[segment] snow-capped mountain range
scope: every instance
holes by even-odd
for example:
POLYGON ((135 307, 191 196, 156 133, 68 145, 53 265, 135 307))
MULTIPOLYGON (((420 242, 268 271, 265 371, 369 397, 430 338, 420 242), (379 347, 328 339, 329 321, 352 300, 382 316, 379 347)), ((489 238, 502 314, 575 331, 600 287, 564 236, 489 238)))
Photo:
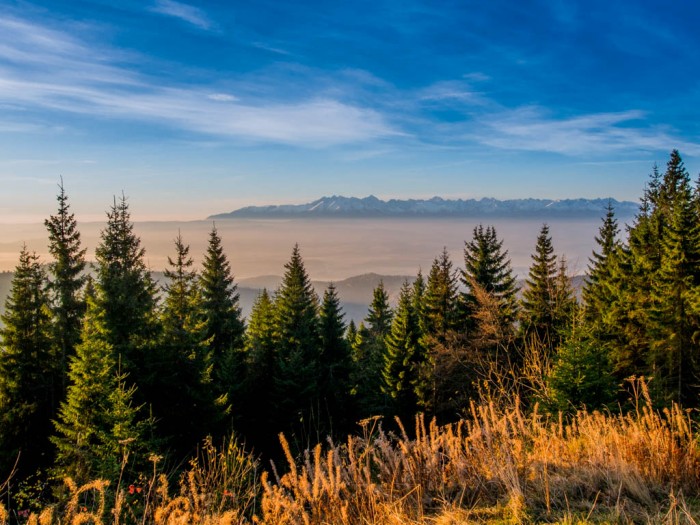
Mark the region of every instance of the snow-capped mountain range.
POLYGON ((371 195, 364 198, 337 196, 323 197, 307 204, 287 205, 252 206, 241 208, 228 213, 212 215, 208 219, 243 218, 298 218, 331 217, 482 217, 578 217, 603 217, 609 202, 613 206, 616 216, 627 217, 634 215, 639 211, 639 204, 632 202, 605 198, 591 199, 566 199, 556 200, 528 198, 524 199, 499 200, 493 198, 448 200, 438 197, 427 199, 392 199, 385 201, 371 195))

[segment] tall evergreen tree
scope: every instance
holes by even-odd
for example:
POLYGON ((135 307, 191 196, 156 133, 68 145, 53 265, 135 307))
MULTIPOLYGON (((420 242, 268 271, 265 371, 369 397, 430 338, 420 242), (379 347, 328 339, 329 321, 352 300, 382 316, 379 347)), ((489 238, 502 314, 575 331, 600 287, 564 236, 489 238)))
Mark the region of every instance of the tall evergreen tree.
POLYGON ((478 287, 495 299, 499 305, 499 323, 505 326, 512 325, 515 321, 517 313, 517 302, 516 295, 517 289, 516 280, 511 268, 507 250, 503 250, 503 241, 498 239, 496 231, 493 226, 484 227, 480 225, 474 228, 472 240, 465 243, 464 255, 465 265, 461 281, 466 290, 460 297, 461 311, 460 322, 464 330, 473 330, 477 324, 475 314, 479 307, 478 294, 474 287, 478 287))
POLYGON ((524 334, 529 337, 533 335, 551 349, 555 348, 558 341, 556 320, 557 266, 548 225, 544 224, 538 236, 535 252, 532 256, 533 263, 530 267, 522 300, 522 326, 524 334))
POLYGON ((79 484, 95 479, 117 479, 123 463, 127 466, 127 473, 134 476, 145 463, 145 456, 149 447, 148 438, 151 421, 139 415, 140 409, 132 404, 135 387, 126 386, 125 377, 120 370, 118 358, 107 339, 104 310, 96 304, 95 297, 88 297, 86 314, 82 332, 82 339, 70 364, 69 377, 70 381, 66 399, 61 405, 58 419, 55 423, 56 434, 51 438, 57 449, 55 473, 59 477, 70 476, 79 484))
POLYGON ((457 277, 452 268, 452 263, 445 247, 440 257, 434 260, 428 277, 424 298, 424 332, 430 337, 443 343, 448 332, 456 328, 457 316, 457 277))
POLYGON ((592 256, 589 260, 588 274, 582 292, 585 308, 586 316, 590 322, 600 326, 602 317, 610 308, 612 298, 609 289, 611 285, 613 261, 620 244, 617 239, 619 229, 612 204, 609 200, 604 219, 595 239, 600 251, 593 251, 592 256))
POLYGON ((230 402, 234 405, 241 404, 244 360, 243 350, 244 342, 244 328, 239 301, 239 295, 229 262, 223 250, 222 242, 215 225, 210 232, 208 248, 204 259, 200 280, 202 299, 202 307, 205 319, 206 332, 213 369, 212 379, 219 395, 228 395, 230 402))
POLYGON ((321 342, 319 332, 318 299, 305 269, 298 245, 295 245, 289 262, 285 264, 285 273, 275 300, 275 327, 276 361, 274 383, 276 398, 275 411, 281 424, 288 428, 297 422, 302 424, 301 428, 296 424, 299 439, 303 439, 316 430, 319 407, 319 377, 321 350, 321 342))
POLYGON ((80 339, 81 321, 86 307, 79 292, 85 282, 84 270, 86 249, 82 248, 80 236, 74 214, 70 212, 69 206, 62 179, 59 188, 57 213, 43 222, 49 233, 49 251, 54 260, 49 264, 50 280, 49 285, 53 323, 53 339, 59 350, 61 377, 60 390, 57 395, 60 400, 64 397, 67 384, 68 363, 80 339))
POLYGON ((320 395, 322 403, 322 409, 326 415, 328 431, 335 435, 341 435, 350 430, 350 424, 354 422, 348 417, 351 416, 349 392, 351 387, 350 378, 352 364, 350 346, 345 337, 346 327, 342 310, 335 286, 331 283, 325 291, 319 314, 321 345, 320 368, 320 395))
POLYGON ((205 341, 206 328, 201 303, 201 298, 196 272, 193 268, 193 261, 189 254, 189 246, 184 245, 180 233, 175 240, 176 257, 168 257, 169 267, 165 271, 166 283, 164 287, 165 296, 162 308, 161 323, 163 327, 161 341, 157 350, 160 354, 161 367, 158 376, 154 378, 158 390, 166 394, 154 401, 153 411, 159 416, 159 432, 168 438, 171 444, 180 456, 187 453, 207 435, 215 430, 217 425, 223 418, 226 407, 226 396, 218 397, 211 383, 211 364, 205 341))
POLYGON ((383 379, 384 362, 386 351, 386 339, 390 333, 393 317, 393 312, 389 302, 389 297, 384 284, 381 280, 373 291, 373 297, 365 320, 361 323, 351 344, 353 364, 351 377, 352 391, 358 411, 358 419, 381 414, 385 411, 388 397, 384 393, 382 385, 383 379))
POLYGON ((35 469, 47 466, 51 449, 47 439, 51 429, 51 419, 55 414, 58 404, 56 385, 61 383, 60 362, 56 355, 51 340, 49 300, 45 287, 45 276, 36 254, 30 254, 24 245, 21 251, 2 319, 0 357, 0 472, 9 473, 20 453, 19 476, 31 474, 35 469))
POLYGON ((700 286, 700 231, 699 218, 695 212, 690 178, 678 152, 673 150, 660 188, 657 208, 664 217, 665 228, 661 243, 662 250, 659 270, 652 284, 652 306, 649 319, 652 341, 650 358, 657 371, 657 380, 661 379, 668 399, 690 406, 695 405, 700 397, 698 382, 700 378, 700 343, 697 338, 700 333, 700 314, 697 303, 700 286))
POLYGON ((411 418, 417 409, 421 376, 420 371, 426 360, 426 356, 420 342, 421 334, 418 317, 414 308, 412 287, 406 281, 401 290, 398 304, 390 333, 386 340, 387 349, 385 356, 383 375, 383 387, 385 394, 391 399, 393 413, 403 418, 411 418))
POLYGON ((139 238, 135 235, 126 198, 122 195, 119 201, 115 200, 107 215, 107 225, 101 233, 101 241, 95 252, 97 263, 97 274, 95 306, 100 310, 104 328, 99 334, 115 353, 130 381, 138 385, 139 393, 147 398, 150 393, 147 386, 159 371, 151 369, 154 364, 147 359, 146 348, 154 342, 157 332, 155 294, 155 285, 144 261, 145 250, 141 246, 139 238))
POLYGON ((241 414, 245 425, 240 431, 249 438, 264 450, 270 450, 278 445, 274 437, 279 429, 275 420, 273 388, 269 380, 275 377, 276 345, 274 332, 276 315, 273 300, 267 290, 263 289, 254 302, 248 321, 248 325, 245 335, 245 354, 247 358, 245 392, 240 405, 232 405, 233 414, 241 414))

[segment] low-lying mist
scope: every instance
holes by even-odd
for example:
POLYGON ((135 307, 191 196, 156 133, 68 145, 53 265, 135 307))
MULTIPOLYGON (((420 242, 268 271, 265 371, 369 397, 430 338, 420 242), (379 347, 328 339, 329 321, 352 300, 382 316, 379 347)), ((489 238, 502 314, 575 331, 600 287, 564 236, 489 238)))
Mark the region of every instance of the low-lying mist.
MULTIPOLYGON (((273 220, 229 219, 216 222, 235 276, 240 279, 264 275, 281 275, 295 243, 299 244, 308 272, 314 280, 338 280, 369 272, 387 275, 415 275, 420 267, 427 273, 434 258, 446 247, 456 267, 462 267, 464 241, 471 239, 473 228, 479 224, 479 219, 315 219, 273 220)), ((173 254, 173 243, 179 229, 185 242, 191 246, 190 252, 197 265, 202 261, 213 221, 188 222, 142 222, 134 225, 146 251, 146 260, 152 270, 159 271, 167 267, 167 256, 173 254)), ((548 221, 556 253, 567 257, 570 274, 580 274, 585 272, 601 219, 557 219, 548 221)), ((520 277, 526 276, 542 221, 533 219, 501 219, 485 221, 483 225, 492 224, 509 253, 515 273, 520 277)), ((17 262, 20 249, 24 242, 30 251, 36 251, 45 263, 49 261, 46 231, 41 224, 0 224, 0 270, 13 270, 17 262)), ((79 223, 84 247, 88 248, 87 259, 92 260, 104 223, 79 223)))

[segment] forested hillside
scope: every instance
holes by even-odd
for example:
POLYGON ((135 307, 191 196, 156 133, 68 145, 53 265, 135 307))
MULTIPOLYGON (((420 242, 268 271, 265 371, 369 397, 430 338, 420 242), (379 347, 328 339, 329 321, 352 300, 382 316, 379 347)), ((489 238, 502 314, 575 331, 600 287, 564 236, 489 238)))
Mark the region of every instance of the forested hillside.
POLYGON ((383 415, 384 429, 402 432, 404 441, 420 437, 421 429, 403 431, 393 418, 409 423, 419 412, 441 424, 475 425, 479 417, 473 403, 487 398, 497 405, 518 398, 518 418, 550 414, 575 421, 577 409, 638 410, 629 400, 642 376, 654 406, 697 409, 700 404, 700 181, 692 182, 677 151, 673 151, 664 172, 654 168, 634 222, 626 232, 620 232, 612 205, 602 219, 581 300, 576 299, 565 258, 558 256, 545 223, 533 243, 532 262, 523 290, 519 292, 506 249, 493 226, 481 225, 465 233, 464 260, 451 261, 446 251, 437 254, 430 269, 404 285, 394 308, 381 282, 362 323, 346 322, 333 284, 320 296, 313 290, 299 246, 293 246, 278 289, 261 291, 245 323, 241 313, 238 289, 218 231, 212 228, 202 270, 195 270, 187 242, 177 235, 162 288, 155 283, 144 261, 145 249, 134 232, 126 198, 114 200, 97 249, 95 277, 86 277, 79 228, 62 187, 56 213, 45 220, 53 259, 44 262, 23 248, 5 307, 0 355, 0 476, 7 505, 13 512, 65 497, 57 488, 66 476, 79 485, 97 479, 147 480, 155 466, 176 477, 208 435, 217 443, 232 434, 260 459, 294 458, 330 437, 339 441, 359 430, 356 422, 383 415), (284 449, 280 448, 279 433, 285 434, 284 449))

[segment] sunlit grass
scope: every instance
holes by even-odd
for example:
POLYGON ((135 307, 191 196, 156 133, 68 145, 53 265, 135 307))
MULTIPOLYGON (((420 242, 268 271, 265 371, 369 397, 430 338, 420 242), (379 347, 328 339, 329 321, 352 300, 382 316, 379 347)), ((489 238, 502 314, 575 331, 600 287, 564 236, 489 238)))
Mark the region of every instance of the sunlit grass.
MULTIPOLYGON (((28 524, 137 523, 174 524, 359 524, 433 524, 550 522, 555 523, 697 523, 700 488, 700 443, 689 414, 676 406, 658 413, 643 402, 638 410, 625 414, 580 411, 569 419, 548 417, 535 410, 526 414, 517 401, 503 408, 492 401, 472 405, 469 416, 453 425, 439 426, 418 416, 410 432, 399 425, 398 435, 383 431, 380 419, 364 420, 361 432, 341 443, 320 444, 295 459, 284 436, 279 436, 287 465, 265 470, 233 440, 218 450, 208 442, 172 491, 165 476, 157 471, 155 457, 153 476, 138 490, 101 480, 79 487, 66 480, 69 496, 62 507, 49 507, 27 518, 28 524)), ((10 517, 0 504, 0 523, 5 524, 10 517)))

